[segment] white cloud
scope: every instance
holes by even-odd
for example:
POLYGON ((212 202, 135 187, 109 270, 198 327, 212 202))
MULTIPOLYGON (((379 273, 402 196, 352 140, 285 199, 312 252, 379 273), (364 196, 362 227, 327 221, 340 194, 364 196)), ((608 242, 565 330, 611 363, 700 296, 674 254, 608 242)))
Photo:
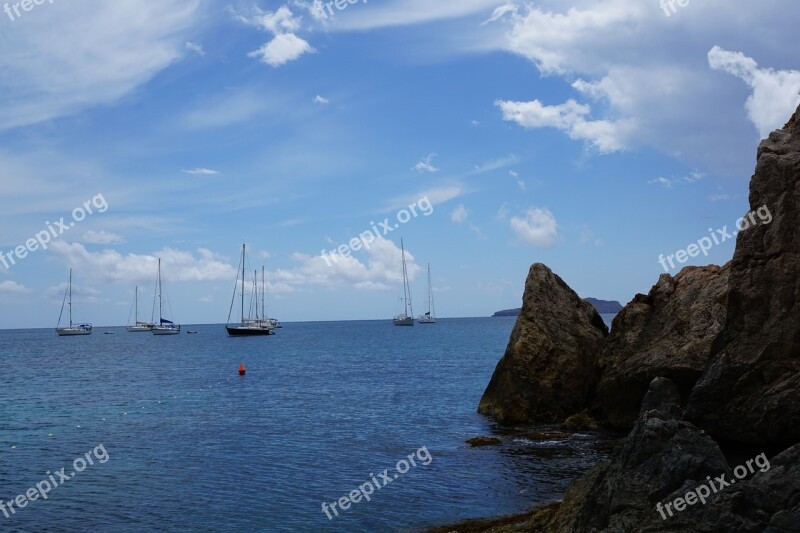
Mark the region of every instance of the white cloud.
MULTIPOLYGON (((274 285, 269 292, 290 292, 311 285, 329 288, 351 287, 363 290, 388 290, 396 287, 402 280, 401 249, 393 242, 379 237, 367 248, 355 253, 365 257, 363 261, 352 255, 347 257, 337 254, 326 253, 327 260, 320 255, 314 256, 296 253, 291 257, 299 264, 295 269, 281 269, 268 273, 268 281, 274 285)), ((413 281, 423 270, 416 262, 414 255, 406 248, 406 259, 409 278, 413 281)))
POLYGON ((205 56, 205 52, 201 44, 188 41, 185 45, 186 49, 192 51, 196 53, 201 57, 205 56))
POLYGON ((469 216, 469 212, 467 208, 463 204, 459 204, 451 213, 451 221, 455 223, 461 223, 466 222, 469 216))
POLYGON ((198 100, 184 117, 182 122, 187 129, 210 129, 224 127, 245 122, 257 120, 265 114, 281 112, 290 107, 283 96, 275 93, 267 94, 257 88, 247 88, 228 90, 223 93, 198 100))
POLYGON ((97 232, 93 231, 87 231, 82 238, 82 242, 90 244, 121 244, 125 243, 125 239, 116 234, 104 231, 97 232))
POLYGON ((578 103, 570 98, 566 103, 558 105, 543 105, 538 99, 529 102, 499 101, 495 102, 501 109, 504 120, 513 121, 527 129, 536 129, 549 127, 558 129, 568 134, 571 139, 588 141, 602 153, 609 153, 621 150, 625 147, 625 138, 632 129, 632 120, 623 120, 615 122, 604 120, 588 120, 591 110, 590 106, 578 103))
POLYGON ((510 226, 521 242, 538 247, 548 247, 552 246, 556 243, 558 236, 558 228, 556 220, 553 214, 548 209, 534 208, 529 208, 524 217, 513 217, 510 221, 510 226))
POLYGON ((221 257, 205 248, 199 248, 196 254, 170 248, 165 248, 153 254, 144 255, 130 253, 124 255, 114 250, 104 250, 97 252, 89 252, 82 244, 57 241, 50 246, 54 255, 81 272, 84 277, 101 281, 134 283, 151 281, 155 279, 157 268, 157 259, 161 257, 163 274, 170 281, 195 281, 232 280, 236 278, 236 268, 221 257))
POLYGON ((667 178, 663 177, 659 177, 657 178, 649 181, 648 183, 650 184, 663 186, 665 188, 672 188, 673 184, 673 181, 667 178))
POLYGON ((515 171, 511 170, 510 172, 509 170, 509 175, 514 178, 520 190, 524 191, 526 190, 526 186, 525 182, 521 179, 519 178, 519 174, 515 171))
POLYGON ((20 284, 10 280, 0 282, 0 294, 21 294, 30 293, 31 290, 20 284))
POLYGON ((581 233, 579 240, 579 245, 584 245, 591 244, 596 247, 600 247, 604 244, 603 240, 595 237, 593 232, 589 228, 584 228, 581 233))
POLYGON ((86 0, 74 0, 67 3, 53 3, 42 6, 22 20, 4 24, 0 58, 0 92, 5 100, 14 104, 0 106, 0 130, 39 122, 72 114, 94 106, 111 104, 126 96, 183 56, 187 32, 202 15, 199 0, 164 0, 155 4, 142 4, 135 0, 120 0, 100 4, 86 0))
POLYGON ((247 24, 254 25, 272 34, 273 38, 257 50, 250 52, 248 56, 259 60, 276 68, 295 60, 307 53, 315 52, 314 48, 305 40, 300 37, 295 33, 301 28, 301 18, 292 12, 288 5, 284 5, 274 12, 264 11, 257 7, 254 8, 254 16, 235 15, 237 19, 247 24))
POLYGON ((315 103, 324 105, 329 104, 329 99, 321 96, 317 94, 313 100, 314 104, 315 103))
POLYGON ((412 169, 419 172, 425 172, 434 173, 439 171, 440 169, 435 167, 432 162, 433 158, 438 154, 433 153, 428 155, 415 165, 412 169))
MULTIPOLYGON (((540 0, 534 4, 518 2, 517 12, 507 9, 492 25, 505 30, 501 48, 527 59, 544 76, 558 77, 577 92, 569 104, 569 97, 545 107, 545 96, 534 94, 504 111, 507 116, 523 124, 556 127, 574 139, 591 143, 602 152, 649 147, 690 164, 714 167, 716 171, 737 175, 750 166, 753 143, 745 113, 739 112, 740 89, 710 68, 707 54, 717 40, 761 56, 770 65, 793 64, 792 51, 798 42, 796 27, 785 15, 793 5, 787 0, 777 0, 771 10, 754 3, 731 8, 724 0, 705 0, 692 5, 691 16, 665 17, 659 7, 632 0, 540 0), (762 33, 751 31, 753 27, 770 27, 770 40, 766 43, 762 33), (525 110, 526 100, 540 103, 525 110), (786 43, 781 48, 771 45, 777 42, 786 43)), ((786 100, 795 98, 794 71, 754 70, 754 62, 725 62, 743 76, 756 71, 753 111, 761 132, 783 124, 794 109, 786 100), (786 90, 784 94, 768 106, 769 94, 786 90)), ((498 95, 500 101, 512 100, 498 95)))
MULTIPOLYGON (((363 9, 350 8, 344 16, 330 17, 325 21, 326 27, 331 30, 363 30, 426 23, 451 19, 455 19, 481 13, 494 9, 498 5, 498 0, 460 0, 456 2, 432 2, 428 0, 396 0, 378 3, 372 1, 363 9)), ((319 2, 299 2, 305 5, 314 18, 318 20, 322 18, 318 8, 319 2)))
POLYGON ((745 107, 749 118, 758 130, 762 138, 767 137, 772 130, 782 127, 787 119, 800 103, 800 70, 774 70, 770 68, 759 69, 756 61, 740 52, 727 51, 715 45, 708 53, 709 66, 713 69, 726 72, 741 79, 753 90, 746 102, 745 107))
POLYGON ((266 30, 274 34, 278 34, 286 32, 296 32, 300 27, 300 18, 294 15, 288 6, 284 5, 274 12, 261 12, 259 19, 260 25, 266 30))
POLYGON ((308 42, 292 33, 277 34, 272 40, 265 44, 259 49, 248 54, 249 57, 259 58, 263 62, 268 64, 276 68, 297 59, 306 53, 314 52, 315 51, 308 42))
POLYGON ((193 169, 184 169, 182 172, 186 174, 193 175, 216 175, 220 173, 214 169, 202 168, 195 168, 193 169))
POLYGON ((444 185, 424 190, 412 195, 405 195, 401 197, 393 198, 388 205, 383 208, 380 212, 399 209, 404 209, 426 197, 434 207, 438 205, 467 194, 468 190, 463 186, 459 184, 444 185))

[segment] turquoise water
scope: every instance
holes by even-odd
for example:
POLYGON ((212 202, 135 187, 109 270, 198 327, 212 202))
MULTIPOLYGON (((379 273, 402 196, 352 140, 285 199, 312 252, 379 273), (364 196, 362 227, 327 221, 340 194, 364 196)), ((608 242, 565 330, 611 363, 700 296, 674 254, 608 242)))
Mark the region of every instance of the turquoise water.
POLYGON ((445 319, 433 326, 393 327, 389 321, 292 323, 268 338, 227 338, 223 326, 192 326, 199 334, 164 337, 128 333, 122 328, 97 328, 91 337, 58 338, 52 330, 0 331, 0 400, 0 498, 5 503, 64 467, 67 474, 74 471, 74 460, 102 445, 109 457, 105 463, 95 463, 8 518, 0 513, 2 531, 411 531, 464 519, 525 511, 533 504, 559 498, 571 479, 602 457, 591 434, 567 441, 534 442, 500 428, 476 413, 478 401, 507 343, 514 318, 445 319), (332 503, 387 469, 392 477, 397 463, 424 447, 432 458, 427 466, 415 457, 417 466, 331 519, 322 510, 322 502, 332 503), (503 446, 469 449, 464 439, 501 433, 503 446), (236 374, 241 361, 248 367, 246 377, 236 374))

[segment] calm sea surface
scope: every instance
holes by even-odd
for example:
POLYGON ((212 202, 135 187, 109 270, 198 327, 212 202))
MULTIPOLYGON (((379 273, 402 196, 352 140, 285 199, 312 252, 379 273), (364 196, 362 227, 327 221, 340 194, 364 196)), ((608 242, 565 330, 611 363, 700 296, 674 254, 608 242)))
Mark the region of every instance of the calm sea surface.
POLYGON ((58 338, 53 330, 0 330, 0 498, 4 503, 27 490, 62 469, 73 478, 6 518, 0 511, 1 531, 245 531, 413 531, 462 519, 514 513, 561 496, 570 480, 604 456, 590 434, 567 440, 528 440, 521 430, 502 430, 476 412, 477 404, 508 341, 515 318, 441 319, 436 325, 399 328, 386 321, 290 323, 269 338, 228 338, 221 325, 188 327, 199 334, 167 337, 127 333, 124 328, 97 328, 91 337, 58 338), (322 508, 351 492, 388 469, 392 482, 329 520, 322 508), (396 464, 424 446, 433 458, 427 466, 421 462, 399 475, 396 464), (498 435, 505 440, 500 447, 468 448, 465 438, 498 435), (92 454, 93 466, 74 461, 102 444, 108 455, 92 454), (245 378, 236 373, 241 361, 248 367, 245 378))

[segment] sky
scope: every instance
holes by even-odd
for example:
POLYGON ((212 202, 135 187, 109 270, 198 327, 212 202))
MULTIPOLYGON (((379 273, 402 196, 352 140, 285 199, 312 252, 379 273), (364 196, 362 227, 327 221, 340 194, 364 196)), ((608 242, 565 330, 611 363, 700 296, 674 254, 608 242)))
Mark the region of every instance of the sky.
POLYGON ((248 273, 266 267, 269 315, 284 321, 389 319, 400 310, 401 279, 400 238, 405 245, 415 314, 424 313, 428 262, 431 266, 437 314, 443 317, 484 316, 519 305, 529 265, 544 262, 582 296, 626 302, 685 265, 723 264, 733 256, 734 239, 725 239, 673 268, 658 261, 736 223, 748 210, 748 188, 759 140, 785 124, 800 101, 796 7, 791 0, 729 1, 549 0, 522 3, 491 0, 341 0, 337 3, 185 0, 137 1, 39 0, 40 4, 7 2, 0 16, 0 248, 0 328, 55 327, 71 267, 76 318, 99 326, 126 325, 137 285, 143 316, 151 313, 157 258, 161 258, 170 318, 183 324, 226 322, 243 242, 248 246, 248 273))

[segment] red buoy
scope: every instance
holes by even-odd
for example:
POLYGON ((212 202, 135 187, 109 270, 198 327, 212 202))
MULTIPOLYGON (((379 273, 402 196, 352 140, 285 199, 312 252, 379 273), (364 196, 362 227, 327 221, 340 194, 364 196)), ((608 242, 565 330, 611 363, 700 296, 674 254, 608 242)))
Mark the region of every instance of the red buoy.
POLYGON ((240 376, 244 376, 246 373, 246 369, 243 363, 241 363, 239 368, 238 372, 240 376))

